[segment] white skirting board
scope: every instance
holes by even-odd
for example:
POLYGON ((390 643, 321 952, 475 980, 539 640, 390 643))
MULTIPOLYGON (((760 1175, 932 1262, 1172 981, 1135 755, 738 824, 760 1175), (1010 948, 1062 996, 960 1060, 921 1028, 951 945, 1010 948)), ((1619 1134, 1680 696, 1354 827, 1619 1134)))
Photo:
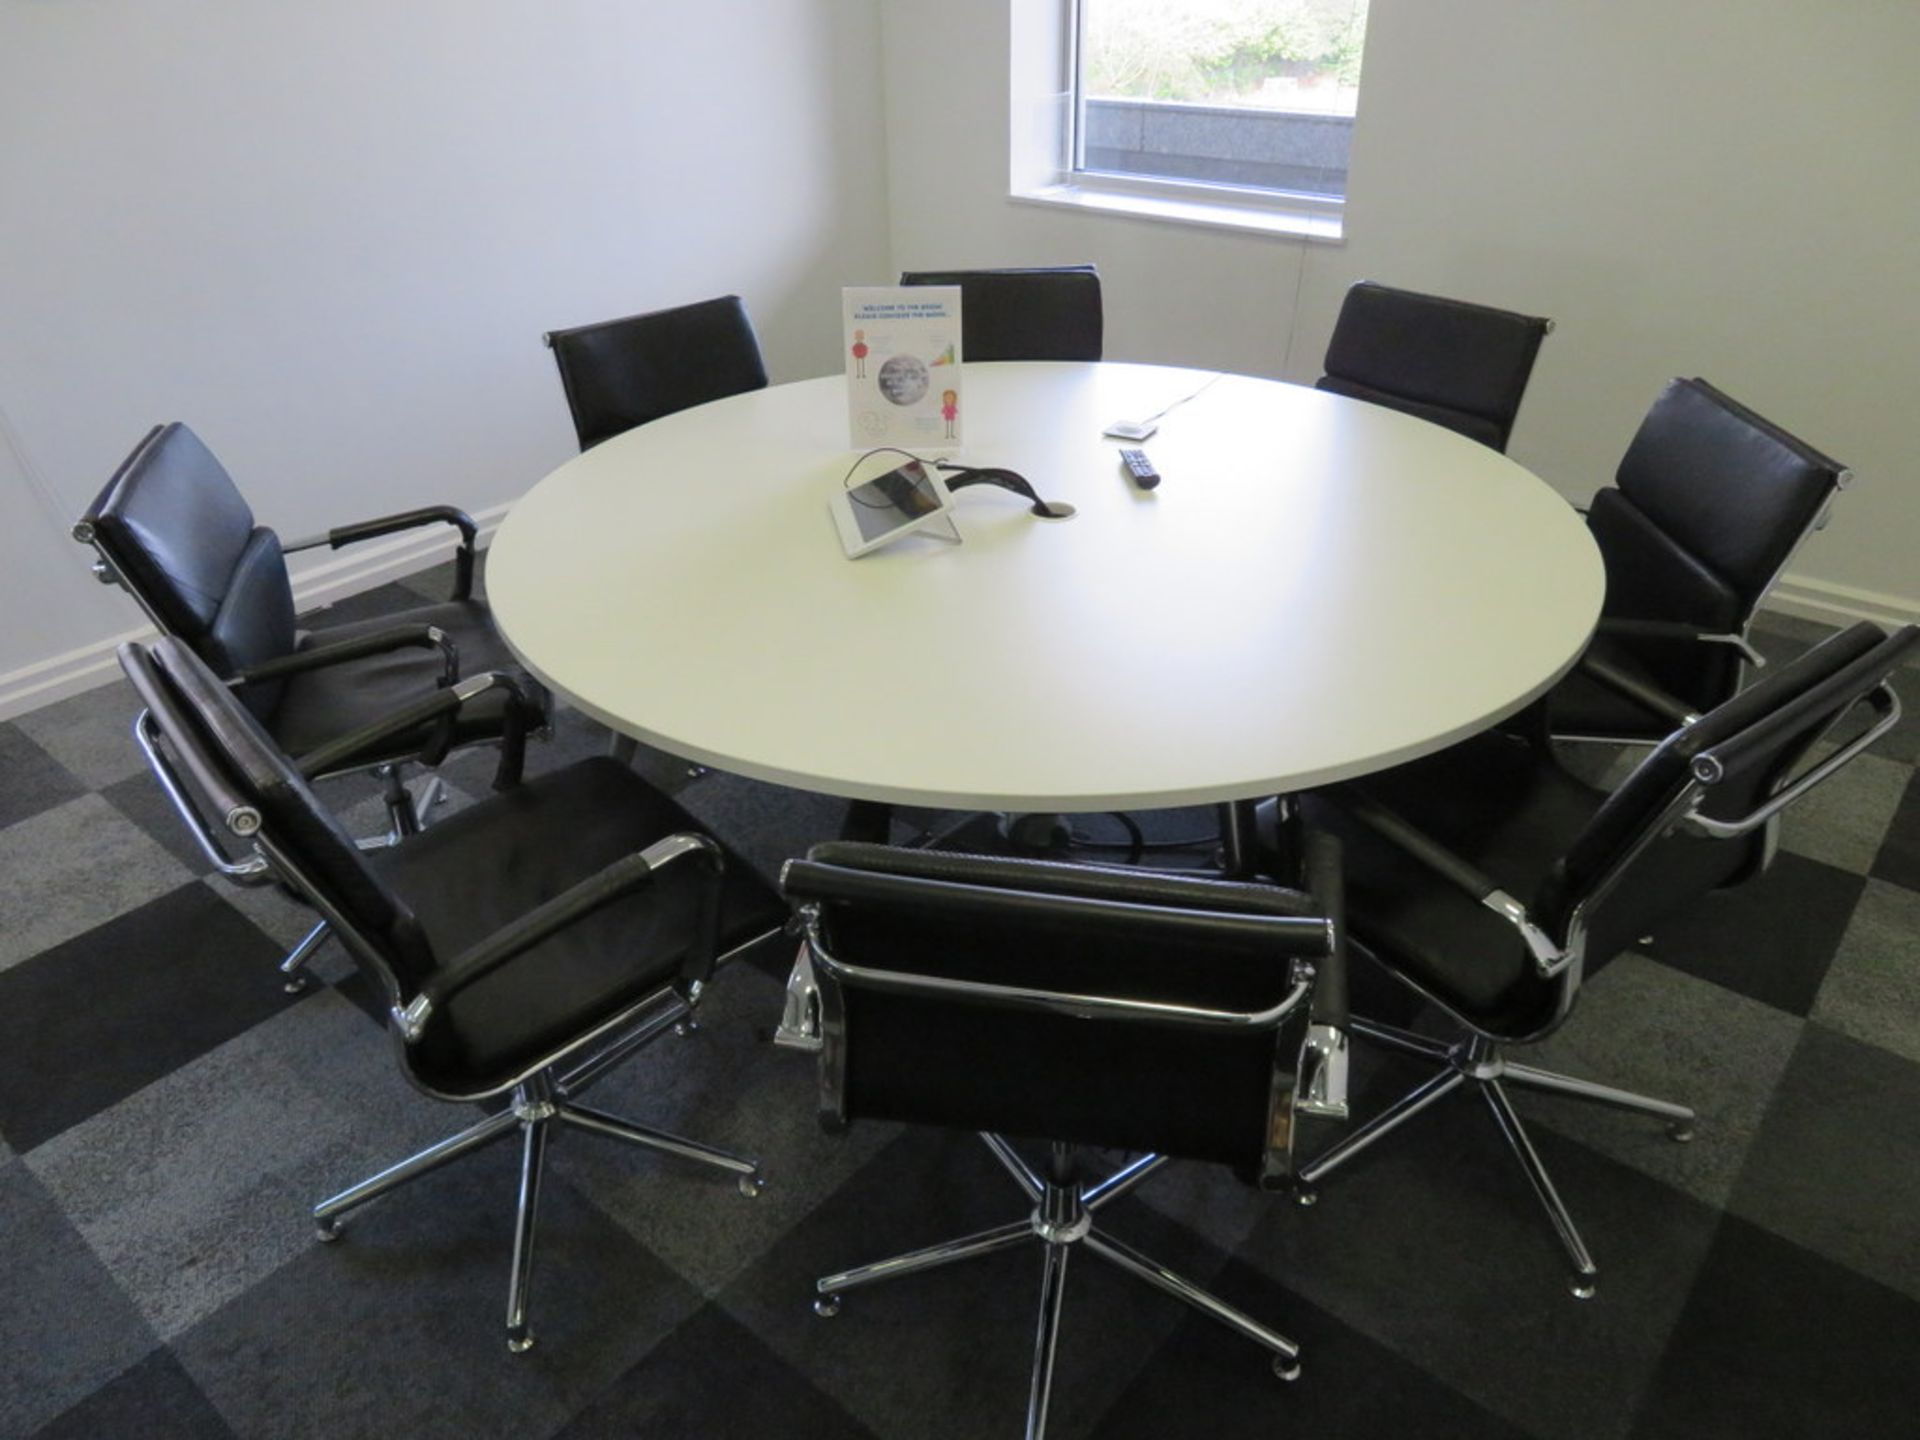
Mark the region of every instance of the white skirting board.
POLYGON ((1886 627, 1920 623, 1920 599, 1877 592, 1789 574, 1779 580, 1765 602, 1766 610, 1837 626, 1865 619, 1886 627))
MULTIPOLYGON (((325 557, 302 566, 296 556, 293 587, 296 609, 304 612, 399 579, 452 557, 457 533, 442 525, 436 525, 351 546, 339 552, 305 552, 306 558, 325 557)), ((153 629, 145 624, 0 675, 0 720, 5 720, 119 678, 120 672, 115 653, 121 642, 153 636, 153 629)), ((489 541, 511 506, 504 503, 474 514, 482 547, 489 541)), ((129 597, 126 608, 130 616, 139 612, 129 597)))

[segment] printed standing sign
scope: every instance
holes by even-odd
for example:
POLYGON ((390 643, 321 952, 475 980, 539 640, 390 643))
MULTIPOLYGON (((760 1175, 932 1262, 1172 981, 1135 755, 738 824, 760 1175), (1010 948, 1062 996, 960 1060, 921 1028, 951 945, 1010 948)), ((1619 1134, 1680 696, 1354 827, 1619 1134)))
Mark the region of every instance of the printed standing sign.
POLYGON ((913 286, 905 287, 852 287, 842 290, 851 443, 857 450, 892 445, 918 452, 957 449, 961 438, 961 289, 956 286, 913 286))

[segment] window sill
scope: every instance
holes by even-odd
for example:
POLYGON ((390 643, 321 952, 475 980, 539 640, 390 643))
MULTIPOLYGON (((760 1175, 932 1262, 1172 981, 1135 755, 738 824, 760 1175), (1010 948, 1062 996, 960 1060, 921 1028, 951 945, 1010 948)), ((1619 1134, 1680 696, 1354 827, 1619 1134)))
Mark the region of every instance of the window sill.
POLYGON ((1291 236, 1310 241, 1338 244, 1343 242, 1344 222, 1340 212, 1288 207, 1284 199, 1277 199, 1270 207, 1205 200, 1190 196, 1150 195, 1071 184, 1060 184, 1012 193, 1009 198, 1016 203, 1108 213, 1162 222, 1260 234, 1291 236))

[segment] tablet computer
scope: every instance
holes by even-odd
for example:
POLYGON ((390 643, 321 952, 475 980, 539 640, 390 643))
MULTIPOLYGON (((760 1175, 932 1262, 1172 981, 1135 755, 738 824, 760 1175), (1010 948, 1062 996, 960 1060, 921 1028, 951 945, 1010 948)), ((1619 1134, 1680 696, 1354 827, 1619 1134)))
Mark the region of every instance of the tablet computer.
POLYGON ((832 495, 828 503, 847 558, 855 558, 903 536, 943 522, 952 508, 952 497, 937 472, 916 459, 883 474, 832 495))

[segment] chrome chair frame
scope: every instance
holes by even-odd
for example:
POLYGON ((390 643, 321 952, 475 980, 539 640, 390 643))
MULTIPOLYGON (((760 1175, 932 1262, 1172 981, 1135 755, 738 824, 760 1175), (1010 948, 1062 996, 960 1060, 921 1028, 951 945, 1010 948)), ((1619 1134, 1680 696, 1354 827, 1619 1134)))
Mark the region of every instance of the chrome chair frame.
MULTIPOLYGON (((820 905, 806 902, 795 912, 804 936, 805 990, 790 981, 789 1005, 808 1012, 820 1058, 822 1124, 831 1131, 846 1128, 846 987, 853 985, 899 994, 980 1000, 1005 1009, 1228 1032, 1275 1030, 1273 1082, 1269 1097, 1268 1147, 1259 1179, 1263 1188, 1281 1188, 1293 1170, 1295 1157, 1347 1119, 1345 1023, 1320 1023, 1313 1010, 1316 962, 1294 949, 1287 995, 1265 1011, 1245 1012, 1090 993, 1070 993, 860 966, 833 956, 823 936, 820 905)), ((1052 1141, 1044 1175, 1035 1171, 1002 1135, 981 1131, 979 1137, 1031 1205, 1026 1215, 990 1229, 818 1277, 813 1308, 823 1319, 836 1316, 847 1292, 1037 1242, 1044 1254, 1026 1426, 1027 1440, 1039 1440, 1045 1432, 1069 1260, 1076 1245, 1269 1351, 1276 1376, 1289 1382, 1300 1375, 1299 1345, 1104 1230, 1095 1217, 1167 1165, 1170 1156, 1143 1154, 1096 1180, 1081 1180, 1079 1146, 1052 1141)), ((1337 849, 1323 852, 1318 878, 1332 889, 1334 915, 1324 918, 1242 915, 1236 921, 1299 945, 1318 940, 1324 956, 1341 955, 1346 936, 1338 911, 1337 849)), ((1079 900, 1090 913, 1104 908, 1104 901, 1079 900)), ((868 876, 882 892, 891 877, 868 876)))
MULTIPOLYGON (((1780 813, 1872 745, 1898 723, 1902 709, 1897 694, 1883 682, 1863 698, 1880 716, 1869 728, 1796 777, 1785 777, 1766 801, 1735 821, 1704 815, 1700 806, 1724 770, 1713 749, 1695 756, 1689 779, 1660 816, 1570 913, 1563 944, 1534 921, 1523 904, 1390 811, 1344 789, 1337 800, 1346 813, 1472 896, 1516 928, 1532 955, 1539 976, 1559 981, 1553 1013, 1534 1035, 1503 1040, 1469 1026, 1441 1000, 1398 970, 1393 977, 1454 1020, 1462 1032, 1449 1041, 1355 1016, 1349 1026, 1359 1038, 1438 1066, 1436 1073, 1297 1170, 1295 1198, 1303 1206, 1317 1203, 1319 1181, 1443 1099, 1470 1085, 1476 1088, 1529 1182, 1573 1269, 1568 1286, 1575 1299, 1590 1299, 1597 1290, 1597 1265, 1508 1095, 1507 1084, 1664 1119, 1669 1139, 1690 1142, 1698 1115, 1685 1105, 1508 1060, 1505 1045, 1540 1038, 1564 1022, 1577 997, 1585 967, 1588 913, 1613 890, 1634 860, 1661 835, 1674 827, 1719 839, 1763 832, 1757 870, 1766 868, 1777 850, 1780 813)), ((1822 732, 1829 735, 1852 707, 1845 707, 1822 732)), ((1363 941, 1352 939, 1355 952, 1371 957, 1363 941)))
MULTIPOLYGON (((369 772, 379 780, 389 824, 385 835, 362 838, 361 849, 386 848, 425 828, 432 810, 449 798, 444 780, 433 774, 410 786, 404 778, 405 765, 419 758, 409 750, 341 764, 329 757, 325 768, 307 772, 310 778, 326 780, 369 772)), ((340 647, 320 646, 282 658, 226 682, 232 687, 400 648, 433 648, 442 656, 442 685, 452 687, 459 678, 459 654, 453 639, 436 626, 398 626, 340 647)), ((464 596, 472 590, 478 527, 463 511, 442 506, 390 516, 280 545, 282 556, 326 546, 334 548, 406 529, 442 523, 454 526, 462 537, 456 553, 456 594, 464 596)), ((224 853, 205 821, 195 812, 154 747, 144 713, 133 724, 136 741, 167 796, 196 843, 226 880, 246 888, 274 882, 277 878, 257 856, 237 863, 224 853)), ((137 586, 128 581, 91 524, 83 519, 72 526, 72 539, 91 548, 96 557, 89 568, 97 581, 126 593, 160 634, 170 634, 169 624, 137 586)), ((307 986, 307 966, 329 936, 329 925, 322 919, 278 963, 286 993, 300 994, 307 986)), ((525 714, 536 713, 521 687, 514 689, 525 714)), ((551 734, 550 718, 531 730, 544 737, 551 734)))
MULTIPOLYGON (((535 1344, 528 1317, 537 1209, 551 1131, 557 1124, 734 1174, 742 1195, 754 1199, 766 1183, 758 1161, 627 1120, 578 1102, 578 1097, 619 1063, 669 1030, 685 1035, 697 1028, 693 1015, 705 987, 701 979, 672 978, 585 1034, 576 1037, 488 1089, 454 1094, 434 1089, 419 1078, 406 1052, 424 1033, 435 1006, 425 993, 406 1001, 380 949, 331 902, 298 862, 264 830, 262 813, 199 757, 183 750, 179 760, 226 832, 253 854, 231 865, 249 876, 275 876, 299 891, 334 935, 381 980, 397 1062, 413 1088, 435 1099, 464 1104, 508 1094, 506 1107, 317 1204, 312 1212, 319 1240, 336 1241, 343 1215, 519 1129, 522 1151, 507 1309, 508 1349, 521 1354, 535 1344)), ((701 949, 717 967, 718 880, 724 860, 718 844, 702 834, 671 834, 607 867, 450 962, 453 970, 477 960, 489 965, 532 948, 587 912, 572 906, 582 892, 599 886, 595 909, 639 888, 657 871, 697 856, 711 868, 713 887, 701 949), (622 873, 617 889, 600 887, 616 870, 622 873)), ((491 672, 460 683, 380 722, 399 733, 419 725, 434 707, 449 709, 494 686, 518 687, 513 676, 491 672)), ((168 768, 169 793, 187 804, 179 773, 168 768)), ((136 733, 150 733, 150 713, 142 710, 136 733)))

